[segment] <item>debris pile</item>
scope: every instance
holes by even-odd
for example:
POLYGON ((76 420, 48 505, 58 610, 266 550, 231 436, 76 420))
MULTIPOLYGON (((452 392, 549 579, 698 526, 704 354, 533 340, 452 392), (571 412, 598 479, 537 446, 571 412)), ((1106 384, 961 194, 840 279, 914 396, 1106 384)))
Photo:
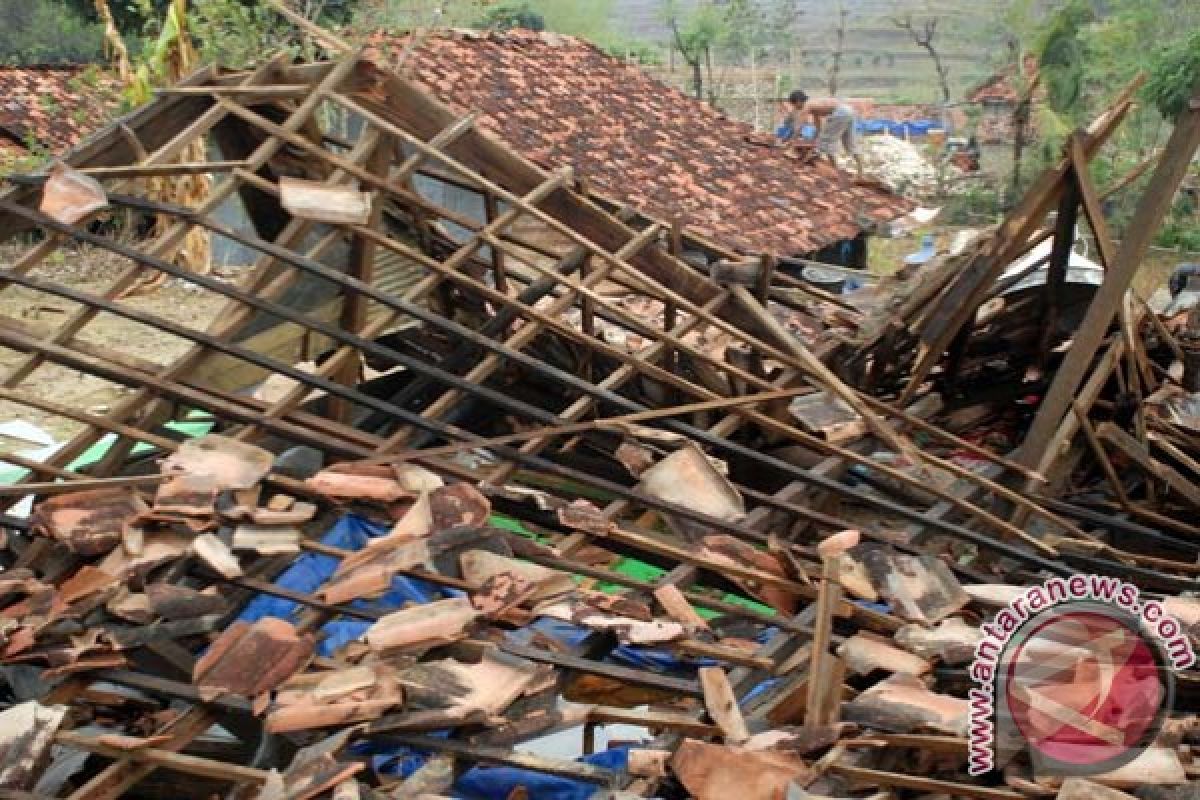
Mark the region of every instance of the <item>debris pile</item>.
MULTIPOLYGON (((948 164, 940 168, 935 164, 922 152, 923 148, 909 141, 886 134, 859 137, 858 144, 864 167, 864 174, 880 181, 891 190, 910 198, 918 200, 936 195, 962 178, 961 170, 948 164)), ((838 164, 845 170, 853 170, 855 165, 852 159, 844 155, 838 156, 838 164)))
MULTIPOLYGON (((1119 632, 1069 624, 1037 641, 1034 685, 1013 679, 994 769, 974 770, 972 700, 986 640, 1027 591, 1089 572, 1128 580, 1180 624, 1162 639, 1171 658, 1187 654, 1199 625, 1194 515, 1200 502, 1193 317, 1149 311, 1125 292, 1148 238, 1109 242, 1086 165, 1131 106, 1131 86, 998 227, 964 250, 846 295, 830 294, 777 271, 770 255, 750 261, 630 210, 598 206, 565 172, 545 173, 401 76, 357 56, 297 66, 278 59, 253 72, 195 76, 110 130, 55 174, 20 176, 0 200, 0 228, 45 232, 5 274, 7 284, 73 301, 78 308, 47 336, 0 324, 0 345, 23 355, 0 397, 86 427, 46 460, 0 455, 29 473, 0 500, 36 499, 30 517, 4 516, 0 562, 0 791, 21 798, 595 798, 965 797, 992 800, 1129 796, 1127 790, 1194 792, 1195 672, 1114 671, 1089 649, 1119 632), (226 311, 205 331, 113 299, 145 273, 172 274, 226 300, 226 311), (200 170, 173 162, 177 146, 203 134, 220 148, 211 207, 185 209, 138 196, 135 178, 200 170), (260 260, 237 285, 177 268, 168 247, 196 227, 259 251, 260 260), (131 264, 112 286, 83 292, 31 270, 66 240, 113 251, 131 264), (1136 757, 1067 781, 1032 745, 1066 726, 1086 750, 1137 729, 1136 757), (21 383, 39 365, 65 367, 129 389, 106 414, 79 411, 21 383), (119 341, 89 339, 87 324, 105 313, 185 339, 190 349, 163 364, 127 359, 119 341), (170 238, 128 242, 87 226, 100 206, 165 216, 170 238), (1067 269, 1080 208, 1100 235, 1101 286, 1067 269), (420 190, 434 179, 481 197, 482 219, 420 190), (252 225, 227 226, 209 212, 236 192, 252 225), (1110 716, 1083 714, 1119 673, 1124 693, 1110 716), (353 136, 327 130, 329 104, 354 117, 353 136), (64 175, 87 190, 84 203, 55 204, 64 175), (1175 705, 1159 715, 1158 675, 1175 682, 1175 705), (1046 257, 1005 273, 1045 239, 1054 241, 1046 257), (686 248, 706 254, 707 272, 681 260, 686 248), (418 276, 395 290, 397 268, 418 276)), ((1179 124, 1131 230, 1152 232, 1200 139, 1200 110, 1179 124)))

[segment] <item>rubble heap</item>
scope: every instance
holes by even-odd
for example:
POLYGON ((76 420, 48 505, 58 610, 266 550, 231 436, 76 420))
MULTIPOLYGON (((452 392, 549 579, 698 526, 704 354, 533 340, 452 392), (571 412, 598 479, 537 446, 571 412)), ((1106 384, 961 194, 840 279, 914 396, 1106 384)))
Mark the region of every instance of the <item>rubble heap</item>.
MULTIPOLYGON (((865 175, 878 180, 889 189, 907 197, 918 200, 934 196, 961 179, 963 174, 961 170, 949 164, 941 167, 942 174, 939 179, 939 167, 930 161, 919 146, 909 141, 886 134, 859 137, 859 153, 863 161, 865 175)), ((843 154, 838 157, 839 166, 849 171, 855 168, 854 160, 843 154)))

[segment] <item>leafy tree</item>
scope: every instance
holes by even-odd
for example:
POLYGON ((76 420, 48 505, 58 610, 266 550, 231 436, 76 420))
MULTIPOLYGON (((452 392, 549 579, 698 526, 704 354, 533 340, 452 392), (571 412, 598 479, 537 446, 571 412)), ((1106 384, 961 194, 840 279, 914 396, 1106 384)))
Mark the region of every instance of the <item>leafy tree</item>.
POLYGON ((1190 36, 1161 51, 1152 64, 1145 90, 1146 97, 1151 100, 1161 115, 1169 120, 1175 120, 1188 108, 1190 101, 1200 84, 1200 30, 1192 32, 1190 36))
MULTIPOLYGON (((117 27, 124 36, 132 37, 141 35, 152 20, 163 19, 172 0, 119 0, 109 4, 117 27)), ((95 21, 99 19, 93 0, 59 0, 60 5, 89 21, 95 21)))
POLYGON ((522 28, 535 31, 541 31, 545 29, 545 21, 542 15, 532 9, 527 2, 516 5, 505 4, 489 9, 484 16, 480 23, 480 27, 491 29, 504 30, 515 28, 522 28))
POLYGON ((261 3, 247 4, 237 0, 193 0, 189 16, 193 37, 198 44, 202 60, 233 68, 243 68, 260 61, 280 49, 297 50, 291 25, 280 15, 261 3))
POLYGON ((1050 107, 1067 119, 1073 121, 1081 109, 1084 96, 1085 66, 1089 56, 1087 44, 1084 36, 1086 27, 1094 20, 1094 13, 1086 0, 1072 0, 1053 14, 1042 36, 1039 57, 1042 84, 1045 89, 1050 107))
POLYGON ((98 61, 102 56, 103 28, 69 8, 64 8, 53 0, 19 0, 15 2, 0 2, 0 63, 11 64, 56 63, 81 63, 98 61))
POLYGON ((705 96, 705 67, 710 78, 712 74, 712 50, 726 33, 726 18, 718 7, 708 2, 703 3, 685 15, 680 9, 676 0, 667 0, 664 8, 665 16, 673 37, 673 44, 691 69, 694 96, 702 101, 705 96))

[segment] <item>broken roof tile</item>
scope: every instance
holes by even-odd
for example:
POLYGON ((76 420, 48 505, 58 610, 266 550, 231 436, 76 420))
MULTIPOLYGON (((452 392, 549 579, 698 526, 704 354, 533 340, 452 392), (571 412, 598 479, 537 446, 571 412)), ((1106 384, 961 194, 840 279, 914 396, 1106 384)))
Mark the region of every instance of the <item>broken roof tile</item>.
POLYGON ((216 434, 210 434, 197 438, 184 441, 175 452, 168 456, 162 463, 162 471, 167 474, 176 473, 186 473, 199 476, 209 476, 214 479, 218 490, 252 488, 264 478, 272 465, 274 458, 270 452, 260 447, 216 434))
POLYGON ((298 634, 293 625, 283 620, 266 617, 251 624, 241 621, 236 622, 223 633, 196 664, 193 673, 193 683, 203 692, 215 695, 227 692, 245 697, 255 697, 278 686, 302 667, 312 656, 316 640, 309 634, 298 634))
POLYGON ((123 527, 145 510, 145 505, 131 488, 97 489, 61 494, 47 499, 38 505, 31 517, 31 525, 34 530, 62 542, 75 553, 87 556, 101 555, 109 552, 121 542, 123 527))
POLYGON ((32 788, 38 777, 43 760, 49 756, 54 737, 68 710, 65 706, 44 706, 29 700, 0 712, 0 789, 13 790, 24 790, 32 788))

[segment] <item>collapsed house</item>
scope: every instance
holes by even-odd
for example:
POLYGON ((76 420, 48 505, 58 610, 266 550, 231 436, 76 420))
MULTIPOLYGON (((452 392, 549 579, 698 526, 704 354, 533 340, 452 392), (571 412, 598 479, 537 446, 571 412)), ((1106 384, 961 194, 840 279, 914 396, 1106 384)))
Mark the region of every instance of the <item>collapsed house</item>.
MULTIPOLYGON (((0 787, 18 797, 631 797, 766 798, 916 793, 1002 800, 1188 783, 1192 733, 1175 718, 1140 761, 1083 783, 1043 776, 1025 759, 979 779, 966 776, 966 672, 982 620, 997 601, 1033 580, 1083 570, 1131 576, 1194 629, 1196 470, 1195 367, 1186 315, 1132 305, 1124 292, 1148 241, 1134 233, 1116 250, 1107 239, 1086 165, 1131 106, 1125 91, 1005 222, 962 251, 850 295, 833 295, 776 273, 772 257, 725 258, 703 271, 681 259, 688 231, 595 201, 571 170, 546 171, 408 79, 355 55, 339 61, 294 65, 277 58, 248 73, 199 72, 84 145, 48 174, 20 176, 0 199, 0 236, 31 235, 0 291, 33 291, 70 305, 59 324, 35 331, 15 319, 0 323, 0 347, 18 356, 1 380, 0 400, 75 421, 80 432, 48 456, 0 455, 28 472, 0 500, 37 496, 30 517, 3 516, 0 658, 7 687, 0 716, 0 787), (226 302, 210 327, 191 326, 117 298, 148 272, 170 274, 226 302), (194 227, 257 250, 260 259, 236 283, 186 272, 170 256, 194 227), (37 264, 70 241, 119 255, 126 267, 106 289, 74 289, 40 273, 37 264), (26 381, 45 366, 65 367, 128 390, 111 409, 81 410, 26 381), (187 345, 159 362, 130 356, 125 341, 88 336, 99 316, 116 316, 187 345), (217 178, 204 205, 188 209, 147 199, 141 180, 201 171, 217 178), (1103 285, 1081 287, 1066 267, 1080 208, 1102 238, 1103 285), (86 227, 103 209, 130 209, 170 220, 154 240, 126 243, 86 227), (415 186, 422 177, 454 182, 485 196, 484 222, 438 204, 415 186), (210 214, 236 194, 254 231, 236 231, 210 214), (178 153, 198 136, 220 149, 220 161, 178 164, 178 153), (1052 252, 1007 276, 1010 264, 1045 240, 1052 252), (395 261, 420 276, 399 289, 385 282, 395 261), (338 110, 362 121, 353 134, 327 128, 338 110), (1034 384, 1033 423, 1013 419, 1034 384), (570 744, 555 752, 546 737, 565 730, 570 744), (1002 438, 1029 425, 1024 443, 1002 438), (1059 229, 1042 228, 1057 207, 1059 229)), ((1152 231, 1200 138, 1200 111, 1181 120, 1131 231, 1152 231)), ((1193 674, 1182 674, 1178 713, 1194 711, 1193 674)))

